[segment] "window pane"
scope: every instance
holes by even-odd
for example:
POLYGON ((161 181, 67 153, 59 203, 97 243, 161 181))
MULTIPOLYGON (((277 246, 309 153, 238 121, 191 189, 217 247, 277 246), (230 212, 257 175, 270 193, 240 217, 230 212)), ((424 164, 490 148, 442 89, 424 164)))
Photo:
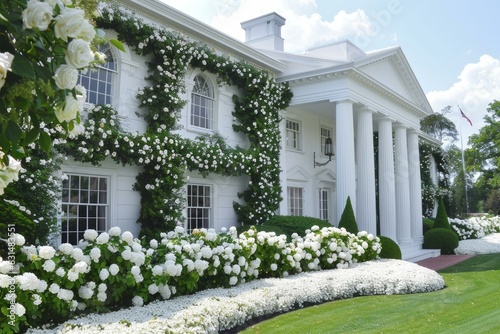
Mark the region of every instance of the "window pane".
POLYGON ((109 179, 106 177, 90 176, 71 174, 66 182, 63 181, 63 185, 67 185, 71 188, 65 192, 70 195, 62 198, 62 202, 61 209, 63 212, 61 219, 61 228, 63 233, 61 236, 61 242, 72 242, 77 243, 83 236, 84 231, 89 228, 95 229, 99 232, 103 232, 107 230, 108 213, 109 179))

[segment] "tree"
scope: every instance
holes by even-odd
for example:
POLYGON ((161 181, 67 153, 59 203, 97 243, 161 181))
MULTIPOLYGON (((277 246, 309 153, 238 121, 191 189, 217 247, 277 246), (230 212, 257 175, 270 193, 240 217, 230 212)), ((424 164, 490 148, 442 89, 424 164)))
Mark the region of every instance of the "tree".
POLYGON ((497 190, 497 189, 490 192, 487 201, 485 205, 485 209, 490 213, 497 215, 500 214, 500 190, 497 190))
POLYGON ((471 136, 469 140, 470 149, 466 151, 467 155, 467 165, 468 169, 480 173, 480 180, 492 188, 496 189, 500 188, 500 101, 495 100, 494 102, 490 103, 487 109, 487 114, 484 118, 485 124, 479 131, 479 133, 471 136))
POLYGON ((454 179, 452 188, 455 207, 456 209, 456 214, 460 216, 464 216, 464 214, 468 213, 468 202, 465 191, 466 187, 466 182, 465 175, 462 169, 454 179))
POLYGON ((452 144, 458 140, 458 132, 456 128, 454 123, 445 116, 446 114, 450 112, 451 106, 448 106, 442 109, 441 113, 434 113, 427 116, 421 119, 420 122, 421 130, 437 139, 442 142, 448 142, 452 144))
POLYGON ((344 228, 349 232, 355 234, 359 233, 359 229, 356 222, 354 213, 351 202, 350 197, 348 196, 345 207, 340 219, 338 226, 340 228, 344 228))
POLYGON ((449 223, 448 217, 444 203, 441 197, 439 201, 438 210, 434 221, 433 228, 433 229, 440 228, 450 229, 451 231, 451 226, 449 223))

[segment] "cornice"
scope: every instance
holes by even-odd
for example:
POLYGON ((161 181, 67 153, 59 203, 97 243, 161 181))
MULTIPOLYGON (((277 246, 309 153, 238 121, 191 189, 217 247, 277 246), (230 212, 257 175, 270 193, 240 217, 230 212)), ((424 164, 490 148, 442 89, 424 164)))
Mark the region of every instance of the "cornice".
POLYGON ((401 106, 405 109, 408 110, 420 118, 428 115, 423 111, 426 110, 416 105, 379 82, 368 76, 356 68, 355 69, 350 62, 350 64, 343 66, 336 66, 334 71, 324 69, 278 78, 278 81, 288 81, 292 89, 305 84, 323 82, 331 80, 335 80, 344 78, 352 80, 401 106))
POLYGON ((177 32, 186 37, 194 40, 199 41, 214 47, 222 53, 227 54, 237 59, 245 60, 259 68, 268 70, 275 73, 281 73, 285 68, 285 64, 264 54, 236 39, 219 31, 204 23, 191 17, 184 13, 157 0, 114 0, 113 2, 120 5, 137 14, 154 22, 156 26, 177 32))

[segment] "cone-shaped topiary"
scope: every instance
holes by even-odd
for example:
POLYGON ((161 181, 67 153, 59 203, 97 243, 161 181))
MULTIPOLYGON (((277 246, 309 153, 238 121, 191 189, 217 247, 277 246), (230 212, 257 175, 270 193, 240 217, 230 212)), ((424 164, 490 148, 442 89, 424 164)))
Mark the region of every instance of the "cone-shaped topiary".
POLYGON ((388 237, 383 236, 379 236, 382 249, 379 255, 380 258, 393 259, 397 259, 401 260, 402 258, 402 253, 400 248, 398 244, 393 240, 388 237))
POLYGON ((352 206, 350 199, 348 195, 347 201, 338 226, 340 228, 344 227, 348 232, 355 234, 357 234, 359 231, 355 218, 354 212, 352 206))
POLYGON ((446 228, 451 230, 451 226, 449 222, 445 207, 442 198, 440 198, 437 212, 436 217, 434 221, 433 228, 446 228))
POLYGON ((442 254, 454 254, 454 250, 458 247, 459 241, 457 236, 451 229, 441 228, 433 228, 427 232, 424 237, 423 249, 440 249, 442 254))

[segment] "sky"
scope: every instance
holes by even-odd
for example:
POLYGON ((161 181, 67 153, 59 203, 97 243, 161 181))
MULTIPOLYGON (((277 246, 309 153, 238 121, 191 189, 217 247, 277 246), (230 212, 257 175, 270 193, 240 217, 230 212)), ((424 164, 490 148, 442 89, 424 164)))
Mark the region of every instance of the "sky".
POLYGON ((448 105, 452 106, 451 112, 445 116, 454 122, 466 148, 469 135, 478 133, 480 128, 484 126, 484 119, 488 105, 496 99, 500 100, 500 50, 498 20, 500 12, 500 1, 495 0, 292 0, 160 0, 171 6, 243 42, 244 32, 239 23, 273 12, 285 17, 286 22, 282 29, 285 52, 300 54, 312 47, 348 39, 365 52, 396 46, 400 46, 435 112, 439 112, 448 105), (458 106, 471 121, 472 126, 461 116, 458 106))

